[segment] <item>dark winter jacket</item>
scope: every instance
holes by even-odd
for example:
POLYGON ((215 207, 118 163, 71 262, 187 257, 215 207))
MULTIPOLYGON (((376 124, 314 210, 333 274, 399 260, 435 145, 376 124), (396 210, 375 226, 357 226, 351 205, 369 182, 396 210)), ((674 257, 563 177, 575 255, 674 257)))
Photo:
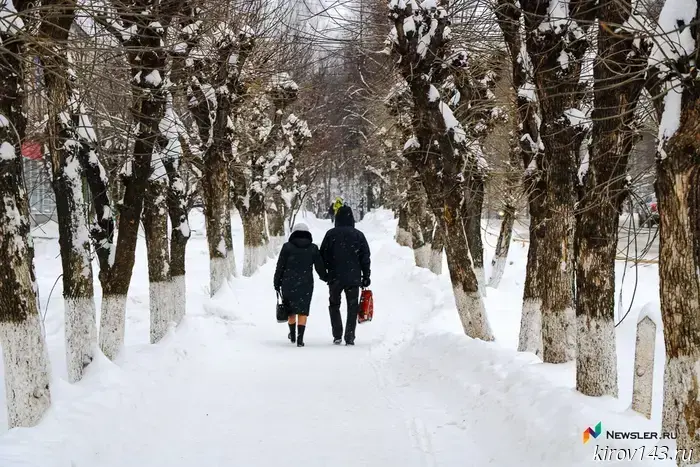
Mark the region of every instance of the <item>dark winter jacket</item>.
POLYGON ((326 271, 318 248, 313 242, 312 235, 305 226, 295 226, 294 230, 280 252, 274 277, 274 283, 275 289, 281 289, 283 299, 288 307, 290 314, 308 314, 314 286, 313 270, 314 266, 321 280, 326 281, 326 271))
POLYGON ((354 227, 355 222, 351 208, 343 205, 338 211, 335 218, 335 227, 327 232, 321 246, 321 252, 328 275, 328 284, 337 282, 344 287, 361 287, 362 277, 370 279, 370 251, 368 243, 363 233, 354 227))

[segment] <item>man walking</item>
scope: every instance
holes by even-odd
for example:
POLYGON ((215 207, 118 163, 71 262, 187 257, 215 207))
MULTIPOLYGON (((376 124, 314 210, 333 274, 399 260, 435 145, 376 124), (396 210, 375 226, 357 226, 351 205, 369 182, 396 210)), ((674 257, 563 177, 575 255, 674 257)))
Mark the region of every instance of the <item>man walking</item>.
POLYGON ((335 227, 327 232, 321 245, 321 254, 328 272, 329 296, 329 308, 334 344, 339 345, 343 336, 343 325, 340 313, 341 296, 344 291, 347 303, 347 315, 344 338, 346 345, 354 345, 355 335, 359 305, 359 295, 360 287, 370 287, 370 251, 368 243, 363 233, 354 227, 355 223, 352 210, 349 206, 341 206, 335 216, 335 227))

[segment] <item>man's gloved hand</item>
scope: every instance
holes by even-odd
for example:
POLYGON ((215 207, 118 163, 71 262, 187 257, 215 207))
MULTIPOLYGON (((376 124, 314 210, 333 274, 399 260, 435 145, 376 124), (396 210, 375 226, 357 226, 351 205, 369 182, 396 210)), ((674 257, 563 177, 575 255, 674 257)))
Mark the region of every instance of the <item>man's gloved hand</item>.
POLYGON ((371 282, 370 278, 368 277, 363 277, 361 284, 363 288, 366 288, 370 286, 371 282))

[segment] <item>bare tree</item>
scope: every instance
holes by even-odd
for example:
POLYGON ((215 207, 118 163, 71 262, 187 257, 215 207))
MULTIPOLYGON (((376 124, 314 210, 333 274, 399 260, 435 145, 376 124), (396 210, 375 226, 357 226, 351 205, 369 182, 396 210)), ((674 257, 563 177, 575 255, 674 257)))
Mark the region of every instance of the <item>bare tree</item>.
POLYGON ((615 305, 615 260, 617 248, 619 217, 628 190, 627 169, 635 138, 636 108, 644 88, 644 76, 648 52, 648 42, 641 40, 630 28, 610 28, 612 24, 632 24, 637 13, 632 8, 632 3, 615 1, 602 1, 598 6, 597 55, 593 71, 594 79, 594 103, 592 115, 592 137, 587 160, 582 161, 582 187, 576 215, 575 253, 576 262, 577 364, 577 390, 590 396, 617 395, 617 365, 614 315, 615 305))
POLYGON ((202 193, 204 198, 210 261, 210 294, 214 295, 220 288, 231 271, 232 242, 230 240, 230 207, 228 202, 229 184, 229 165, 232 155, 232 130, 230 121, 234 106, 234 100, 240 99, 243 93, 240 75, 254 43, 254 32, 245 26, 237 33, 230 29, 225 22, 219 22, 214 29, 214 36, 203 46, 205 51, 197 56, 202 58, 197 66, 199 71, 190 82, 190 109, 198 127, 199 135, 203 145, 201 151, 204 161, 204 174, 202 182, 202 193))
POLYGON ((447 46, 449 39, 448 15, 444 4, 419 6, 412 2, 391 1, 390 16, 394 24, 388 43, 392 53, 400 57, 399 70, 409 89, 413 104, 413 124, 414 136, 405 145, 404 154, 418 172, 428 195, 431 208, 444 227, 448 264, 457 306, 465 333, 477 339, 494 340, 488 323, 469 252, 468 240, 465 232, 476 190, 479 156, 472 151, 466 134, 450 109, 442 100, 436 84, 440 85, 446 79, 443 64, 448 63, 456 67, 462 67, 467 57, 461 52, 449 58, 447 46))
POLYGON ((660 119, 656 190, 660 208, 660 242, 659 265, 661 304, 666 353, 664 388, 663 430, 677 433, 677 447, 692 452, 692 460, 683 463, 679 460, 679 465, 692 465, 700 462, 700 402, 698 398, 700 349, 700 281, 697 273, 700 262, 698 254, 700 207, 698 193, 698 175, 700 171, 700 144, 697 136, 700 132, 700 84, 694 62, 700 42, 700 30, 698 26, 698 8, 690 9, 676 0, 666 0, 660 15, 658 33, 649 60, 649 80, 660 119))
POLYGON ((96 143, 95 133, 82 105, 80 95, 73 87, 76 77, 69 61, 67 45, 70 31, 74 21, 76 4, 72 2, 55 2, 45 3, 40 10, 41 20, 36 48, 41 60, 49 116, 46 129, 59 229, 59 242, 62 260, 65 315, 65 328, 66 358, 69 381, 74 382, 80 380, 87 365, 93 360, 97 342, 96 313, 94 298, 90 238, 83 192, 83 168, 80 162, 94 158, 91 146, 96 143))
POLYGON ((575 186, 579 148, 581 140, 576 118, 580 114, 579 106, 582 95, 579 84, 583 57, 588 47, 587 30, 593 19, 594 11, 592 2, 588 0, 554 4, 550 9, 548 3, 537 0, 521 2, 524 15, 526 51, 533 66, 532 73, 535 85, 529 92, 535 92, 540 105, 541 117, 540 135, 543 145, 543 157, 537 167, 541 169, 545 189, 542 210, 531 210, 531 230, 535 226, 540 227, 531 238, 537 237, 536 263, 537 271, 534 281, 540 290, 542 307, 543 361, 553 363, 569 362, 575 358, 576 344, 575 312, 573 306, 573 242, 575 186))
POLYGON ((39 312, 35 280, 33 243, 29 234, 29 207, 24 183, 20 151, 21 143, 25 136, 26 118, 23 109, 25 98, 23 87, 23 50, 26 45, 25 22, 30 2, 20 0, 16 5, 10 0, 6 0, 0 7, 0 14, 3 19, 0 25, 0 107, 0 196, 3 201, 0 205, 0 255, 3 259, 3 276, 0 282, 0 333, 5 371, 4 376, 8 406, 8 427, 32 426, 39 422, 51 402, 48 358, 42 322, 39 312))

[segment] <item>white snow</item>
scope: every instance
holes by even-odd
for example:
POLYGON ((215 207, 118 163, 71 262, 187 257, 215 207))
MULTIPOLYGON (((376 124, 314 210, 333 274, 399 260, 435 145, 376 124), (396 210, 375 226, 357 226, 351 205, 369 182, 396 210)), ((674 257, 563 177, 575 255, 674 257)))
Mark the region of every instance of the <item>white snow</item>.
POLYGON ((590 129, 592 125, 592 122, 589 116, 583 111, 577 108, 571 108, 564 111, 564 114, 568 119, 571 125, 575 127, 579 127, 583 129, 590 129))
POLYGON ((537 102, 536 89, 533 83, 525 82, 518 90, 518 96, 524 98, 530 102, 537 102))
POLYGON ((452 111, 444 102, 440 101, 438 105, 444 120, 447 132, 451 130, 453 131, 453 135, 455 142, 460 143, 466 141, 466 134, 462 126, 459 122, 454 115, 452 111))
POLYGON ((9 35, 13 35, 19 32, 25 25, 21 17, 19 16, 12 0, 0 0, 0 33, 9 35))
POLYGON ((161 85, 162 81, 162 79, 159 71, 157 70, 152 70, 152 71, 144 77, 145 81, 155 87, 157 87, 161 85))
MULTIPOLYGON (((618 448, 654 447, 654 441, 598 439, 583 445, 581 433, 601 420, 606 430, 658 431, 661 427, 664 345, 657 341, 652 420, 631 412, 634 341, 638 314, 643 304, 658 308, 657 265, 637 265, 640 284, 620 279, 626 264, 617 262, 617 297, 624 313, 635 294, 631 315, 616 328, 620 398, 588 398, 575 392, 574 364, 546 365, 532 354, 517 352, 527 246, 522 243, 517 226, 499 290, 486 287, 485 307, 496 341, 488 343, 464 337, 446 267, 440 276, 414 266, 414 251, 398 246, 393 238, 397 222, 389 211, 380 210, 368 214, 358 227, 364 231, 371 246, 375 319, 358 327, 355 348, 331 346, 327 288, 317 279, 303 350, 287 342, 287 327, 274 322, 273 261, 266 263, 252 276, 223 281, 219 294, 209 298, 209 259, 202 212, 191 212, 192 237, 187 248, 187 313, 179 328, 169 331, 157 345, 149 345, 149 291, 145 242, 139 241, 129 297, 114 308, 126 307, 125 344, 116 362, 107 361, 99 352, 80 383, 68 384, 65 366, 63 301, 60 279, 53 293, 49 293, 61 270, 57 238, 35 240, 38 283, 52 369, 52 408, 36 428, 7 431, 5 405, 0 403, 0 466, 7 467, 125 466, 174 467, 237 465, 292 467, 301 463, 307 467, 346 466, 491 466, 592 467, 602 463, 593 459, 596 445, 618 448), (304 397, 290 397, 289 389, 304 397)), ((486 265, 490 265, 498 228, 485 220, 483 226, 486 265)), ((331 223, 301 212, 318 245, 331 223)), ((236 215, 232 220, 236 255, 244 253, 241 219, 236 215)), ((671 467, 674 462, 649 459, 632 465, 671 467)), ((0 384, 0 401, 5 400, 5 389, 0 384)), ((102 299, 96 286, 97 305, 102 299)))
POLYGON ((694 55, 695 43, 691 26, 696 14, 697 6, 693 0, 667 0, 664 5, 659 17, 657 30, 653 42, 653 47, 649 57, 649 66, 658 66, 663 78, 671 66, 671 62, 675 61, 682 57, 694 55))
POLYGON ((408 139, 404 145, 403 151, 407 151, 409 149, 416 149, 420 148, 420 144, 415 136, 412 136, 412 137, 408 139))
POLYGON ((662 158, 665 157, 664 145, 676 132, 680 125, 682 105, 682 87, 680 82, 677 78, 673 78, 670 82, 666 84, 667 93, 664 97, 664 108, 659 126, 658 141, 658 150, 662 158))
POLYGON ((14 145, 4 140, 0 145, 0 160, 12 160, 16 158, 16 153, 14 145))
POLYGON ((434 85, 430 85, 428 96, 428 98, 430 102, 434 102, 440 99, 440 94, 436 87, 434 85))

